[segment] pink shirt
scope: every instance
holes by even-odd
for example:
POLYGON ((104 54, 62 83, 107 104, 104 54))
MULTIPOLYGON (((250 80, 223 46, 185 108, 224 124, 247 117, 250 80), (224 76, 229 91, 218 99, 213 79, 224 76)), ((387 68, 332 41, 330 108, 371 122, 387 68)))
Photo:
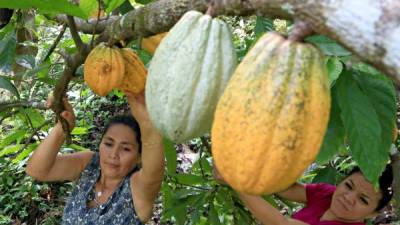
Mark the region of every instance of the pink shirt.
POLYGON ((311 225, 365 225, 365 223, 348 223, 336 221, 320 221, 320 219, 327 209, 329 209, 331 203, 331 199, 333 194, 337 187, 329 184, 321 183, 319 184, 310 184, 306 185, 306 189, 307 203, 306 207, 305 207, 293 215, 292 218, 296 219, 311 225))

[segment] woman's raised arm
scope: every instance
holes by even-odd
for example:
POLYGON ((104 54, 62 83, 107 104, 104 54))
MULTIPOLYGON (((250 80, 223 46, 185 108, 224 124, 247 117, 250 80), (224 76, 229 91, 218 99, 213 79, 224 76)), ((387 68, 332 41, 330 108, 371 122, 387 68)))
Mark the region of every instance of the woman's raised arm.
MULTIPOLYGON (((60 149, 65 140, 65 135, 61 123, 58 122, 47 137, 40 144, 29 159, 26 169, 27 174, 35 179, 42 181, 60 181, 69 180, 71 181, 77 179, 79 175, 91 158, 93 153, 88 151, 63 155, 57 155, 60 149)), ((68 102, 66 98, 63 98, 66 111, 62 112, 61 116, 68 121, 71 130, 74 126, 75 118, 72 107, 68 102)), ((48 101, 48 107, 51 103, 51 100, 48 101)))
POLYGON ((162 138, 151 122, 149 118, 145 103, 144 94, 137 95, 135 96, 129 93, 126 93, 132 114, 138 122, 140 127, 141 133, 142 148, 141 159, 142 167, 140 171, 134 174, 131 179, 134 186, 132 187, 135 206, 135 208, 139 215, 145 215, 140 218, 144 221, 150 217, 153 203, 159 192, 163 178, 165 165, 162 138))

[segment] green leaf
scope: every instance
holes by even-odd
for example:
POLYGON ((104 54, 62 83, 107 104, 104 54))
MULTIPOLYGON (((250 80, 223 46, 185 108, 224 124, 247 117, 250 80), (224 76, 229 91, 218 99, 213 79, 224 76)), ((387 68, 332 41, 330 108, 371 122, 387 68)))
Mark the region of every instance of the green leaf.
POLYGON ((208 192, 198 194, 184 195, 183 196, 185 197, 179 197, 183 195, 176 195, 178 194, 173 195, 172 202, 173 200, 173 206, 168 208, 165 208, 165 211, 163 216, 168 217, 174 217, 176 221, 174 222, 177 224, 185 224, 185 223, 187 216, 187 207, 190 206, 194 208, 198 208, 203 204, 204 204, 205 199, 207 199, 209 194, 208 192))
POLYGON ((23 145, 18 145, 20 144, 16 145, 8 146, 0 151, 0 157, 6 156, 7 155, 12 154, 18 151, 22 146, 23 145))
POLYGON ((79 4, 79 8, 84 12, 87 18, 89 18, 92 14, 93 13, 97 12, 98 8, 98 0, 80 0, 79 4))
MULTIPOLYGON (((166 182, 163 182, 162 185, 161 190, 163 198, 163 205, 165 208, 166 209, 172 208, 173 206, 173 198, 172 191, 166 182)), ((164 218, 164 215, 163 216, 164 218)))
POLYGON ((316 160, 317 164, 324 164, 330 160, 338 151, 340 147, 344 144, 345 131, 344 126, 342 120, 340 116, 340 109, 337 101, 337 92, 336 87, 333 87, 331 91, 331 103, 330 116, 327 130, 325 134, 323 142, 319 153, 316 160))
POLYGON ((326 36, 320 35, 314 35, 306 38, 305 41, 312 43, 319 47, 321 50, 325 55, 336 56, 345 56, 350 55, 352 54, 336 42, 326 36))
POLYGON ((196 210, 192 210, 190 216, 190 220, 191 224, 195 224, 198 225, 200 221, 201 217, 201 216, 203 213, 201 209, 203 208, 197 208, 196 210))
POLYGON ((362 90, 371 102, 377 113, 380 125, 382 129, 380 140, 379 149, 380 159, 382 160, 380 166, 377 170, 381 172, 383 171, 389 158, 389 154, 392 143, 392 132, 395 124, 396 114, 396 92, 392 81, 385 76, 381 74, 375 74, 364 72, 360 70, 353 70, 354 77, 356 78, 359 83, 362 90))
POLYGON ((16 158, 11 161, 14 163, 18 163, 23 160, 28 156, 29 156, 30 153, 34 151, 33 150, 40 144, 36 143, 34 143, 30 145, 24 150, 19 154, 18 154, 16 158))
POLYGON ((250 213, 241 208, 237 208, 239 223, 240 224, 250 224, 252 223, 252 219, 251 218, 250 213))
POLYGON ((146 67, 148 67, 149 64, 152 58, 152 54, 148 53, 146 50, 142 49, 141 49, 137 51, 138 53, 139 58, 140 58, 146 67))
POLYGON ((80 135, 87 134, 88 132, 88 128, 86 127, 75 127, 71 132, 72 135, 80 135))
POLYGON ((107 14, 112 12, 112 11, 120 6, 125 0, 104 0, 105 6, 106 4, 106 8, 105 10, 107 14))
POLYGON ((193 165, 192 167, 192 171, 199 171, 203 170, 203 173, 206 174, 210 174, 212 173, 212 169, 211 160, 207 160, 207 157, 203 155, 203 156, 196 161, 193 165))
POLYGON ((342 72, 343 70, 343 65, 339 58, 335 57, 329 57, 326 62, 326 64, 328 72, 330 82, 330 86, 332 86, 342 72))
POLYGON ((4 138, 3 139, 0 143, 0 148, 3 148, 12 143, 15 142, 19 143, 20 142, 22 138, 24 138, 27 132, 26 130, 18 130, 10 134, 4 138))
MULTIPOLYGON (((34 76, 36 74, 44 70, 46 77, 48 77, 48 71, 51 65, 49 61, 47 61, 33 68, 26 71, 23 76, 26 77, 34 76)), ((41 75, 38 75, 39 78, 45 78, 41 75)))
POLYGON ((134 10, 134 8, 131 4, 129 0, 125 0, 121 6, 120 7, 120 11, 122 15, 123 15, 132 10, 134 10))
POLYGON ((163 216, 167 217, 168 218, 174 217, 175 221, 176 219, 175 223, 178 224, 184 225, 187 217, 186 211, 187 213, 187 207, 189 203, 191 196, 187 196, 186 198, 180 199, 173 199, 174 205, 171 207, 166 209, 163 216))
POLYGON ((320 169, 317 170, 317 175, 313 178, 312 183, 322 183, 320 182, 328 183, 334 185, 338 184, 337 183, 337 179, 339 175, 339 174, 336 170, 336 169, 330 166, 327 166, 327 167, 320 169))
POLYGON ((86 14, 77 6, 71 3, 66 0, 56 0, 58 1, 50 0, 28 0, 30 1, 22 0, 17 1, 13 0, 2 0, 0 3, 0 8, 24 9, 36 8, 43 13, 64 14, 80 17, 84 19, 88 19, 87 18, 86 14))
POLYGON ((217 209, 216 211, 215 207, 213 203, 210 203, 209 217, 209 221, 211 225, 220 225, 221 223, 219 219, 217 209))
POLYGON ((219 204, 223 204, 225 209, 228 211, 233 210, 235 206, 233 201, 231 191, 226 188, 222 188, 216 193, 215 198, 218 202, 219 204))
POLYGON ((79 151, 87 151, 90 150, 82 146, 74 144, 72 144, 68 145, 69 148, 79 151))
POLYGON ((256 24, 254 28, 254 33, 255 31, 256 38, 258 38, 262 35, 267 32, 275 30, 274 29, 273 20, 271 19, 259 16, 257 16, 256 20, 256 24))
MULTIPOLYGON (((30 108, 26 109, 21 109, 21 111, 23 111, 25 115, 29 117, 30 121, 31 121, 34 128, 36 128, 40 126, 45 122, 45 118, 43 116, 38 110, 30 108)), ((28 124, 28 122, 25 117, 24 119, 27 124, 28 124)))
POLYGON ((35 65, 35 55, 25 54, 23 55, 17 55, 15 59, 15 63, 24 68, 25 69, 32 69, 35 65))
POLYGON ((135 2, 139 3, 144 5, 149 3, 153 1, 154 0, 135 0, 135 2))
POLYGON ((381 142, 380 142, 382 130, 380 124, 377 113, 368 97, 364 94, 354 79, 350 71, 346 71, 339 79, 337 84, 338 96, 338 101, 340 108, 342 121, 343 121, 350 146, 350 150, 355 161, 357 162, 367 179, 374 183, 376 182, 381 172, 380 170, 382 163, 386 161, 388 155, 384 155, 380 147, 381 142))
POLYGON ((201 176, 200 176, 189 174, 177 174, 173 176, 177 178, 178 183, 186 185, 191 185, 202 184, 206 182, 208 182, 201 176))
POLYGON ((265 195, 267 196, 262 196, 262 198, 266 201, 272 206, 275 208, 279 208, 279 207, 276 201, 272 195, 265 195))
POLYGON ((163 140, 164 145, 164 149, 166 157, 167 170, 168 174, 172 175, 176 173, 177 161, 177 155, 176 151, 172 142, 165 138, 163 140))
POLYGON ((16 37, 14 32, 10 32, 1 40, 0 41, 0 73, 1 71, 4 73, 8 73, 12 70, 12 66, 14 62, 15 58, 16 46, 16 37))
POLYGON ((0 76, 0 89, 4 89, 9 91, 14 95, 19 98, 20 98, 19 93, 16 87, 9 81, 8 77, 2 76, 0 76))
POLYGON ((193 194, 189 196, 188 203, 191 207, 197 208, 201 207, 209 200, 210 192, 206 192, 204 191, 197 194, 193 194))

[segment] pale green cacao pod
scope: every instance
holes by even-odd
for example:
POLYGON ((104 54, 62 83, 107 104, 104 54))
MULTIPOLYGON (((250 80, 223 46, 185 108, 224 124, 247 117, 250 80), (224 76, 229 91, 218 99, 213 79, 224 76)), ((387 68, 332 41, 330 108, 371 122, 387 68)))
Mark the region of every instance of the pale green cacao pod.
POLYGON ((149 66, 146 88, 146 102, 150 117, 156 127, 164 137, 179 143, 204 134, 210 131, 216 104, 236 66, 237 61, 230 30, 226 24, 222 21, 195 11, 189 11, 184 15, 165 37, 160 44, 149 66))

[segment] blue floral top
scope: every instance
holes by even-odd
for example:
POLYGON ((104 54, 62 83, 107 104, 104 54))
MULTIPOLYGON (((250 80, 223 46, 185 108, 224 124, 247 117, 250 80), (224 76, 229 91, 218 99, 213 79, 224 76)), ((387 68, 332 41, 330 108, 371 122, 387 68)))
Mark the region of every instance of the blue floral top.
POLYGON ((130 177, 137 169, 128 174, 115 190, 106 203, 90 209, 87 205, 89 201, 94 199, 95 191, 95 185, 100 176, 100 167, 99 154, 95 153, 93 157, 84 170, 81 175, 65 206, 62 220, 62 224, 67 225, 123 225, 127 224, 138 225, 144 225, 136 214, 133 203, 130 184, 130 177))

